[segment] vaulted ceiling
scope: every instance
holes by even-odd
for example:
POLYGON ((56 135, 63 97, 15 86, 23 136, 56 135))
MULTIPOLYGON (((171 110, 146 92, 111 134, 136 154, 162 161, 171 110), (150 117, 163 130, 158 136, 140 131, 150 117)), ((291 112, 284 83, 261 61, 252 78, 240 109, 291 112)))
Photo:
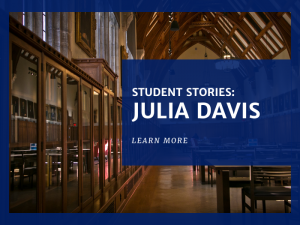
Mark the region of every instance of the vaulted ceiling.
POLYGON ((137 12, 137 48, 145 50, 144 59, 176 59, 185 51, 197 43, 204 45, 221 57, 226 52, 239 59, 273 59, 286 49, 291 57, 291 13, 287 12, 212 12, 173 12, 173 18, 178 22, 180 29, 177 31, 170 31, 169 12, 137 12), (169 38, 171 42, 172 55, 169 57, 168 51, 169 47, 169 38))

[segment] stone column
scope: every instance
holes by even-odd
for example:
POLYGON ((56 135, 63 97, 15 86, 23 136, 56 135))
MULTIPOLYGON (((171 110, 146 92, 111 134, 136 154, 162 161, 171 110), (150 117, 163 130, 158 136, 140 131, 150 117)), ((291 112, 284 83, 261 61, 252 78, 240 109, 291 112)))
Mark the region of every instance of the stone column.
POLYGON ((33 28, 33 32, 41 38, 43 38, 43 13, 41 12, 33 12, 32 14, 33 28))
POLYGON ((96 25, 95 36, 95 44, 96 54, 96 58, 99 58, 100 50, 99 52, 100 47, 99 47, 100 45, 99 44, 100 40, 99 42, 100 24, 99 26, 100 22, 100 12, 95 12, 96 25))
POLYGON ((120 93, 121 79, 121 74, 119 70, 119 66, 120 60, 119 56, 120 54, 119 55, 120 50, 119 41, 119 27, 118 23, 116 23, 115 30, 116 36, 115 34, 116 39, 115 44, 115 70, 116 68, 115 73, 120 77, 117 80, 117 96, 120 97, 120 93))
POLYGON ((108 62, 109 65, 109 55, 110 57, 109 52, 109 12, 104 12, 104 49, 105 55, 104 59, 108 62))
POLYGON ((99 41, 98 39, 99 45, 99 58, 105 58, 105 14, 104 12, 100 12, 99 19, 100 20, 99 23, 99 41))
POLYGON ((62 54, 68 58, 70 58, 70 49, 69 45, 70 41, 69 24, 69 13, 67 12, 61 12, 61 19, 60 38, 60 50, 62 54))
POLYGON ((52 24, 53 20, 53 13, 51 12, 46 12, 46 41, 49 45, 53 46, 53 22, 52 24))
POLYGON ((110 67, 115 73, 115 53, 114 55, 115 51, 115 40, 114 36, 115 36, 114 24, 115 22, 113 13, 110 13, 110 67))
POLYGON ((72 50, 71 46, 72 48, 71 41, 72 29, 74 25, 73 16, 74 12, 68 12, 68 29, 69 37, 68 42, 69 40, 68 49, 68 57, 71 61, 72 55, 72 50))
POLYGON ((25 26, 32 31, 33 31, 33 26, 32 19, 33 21, 33 16, 32 14, 34 13, 30 12, 25 12, 25 26))
POLYGON ((119 26, 117 22, 115 25, 115 73, 119 75, 119 48, 120 50, 119 43, 119 26))
POLYGON ((61 38, 60 31, 60 27, 61 13, 59 12, 54 12, 52 13, 53 21, 52 27, 53 29, 53 45, 52 43, 53 48, 54 48, 58 51, 60 52, 60 36, 61 38))

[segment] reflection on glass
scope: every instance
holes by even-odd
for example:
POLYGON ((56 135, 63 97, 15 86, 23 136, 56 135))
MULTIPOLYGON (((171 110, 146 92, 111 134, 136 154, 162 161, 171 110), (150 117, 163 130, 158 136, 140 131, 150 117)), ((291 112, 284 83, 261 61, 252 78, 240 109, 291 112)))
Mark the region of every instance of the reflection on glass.
POLYGON ((106 75, 104 75, 103 82, 104 87, 108 88, 108 76, 106 75))
POLYGON ((100 182, 100 167, 99 162, 100 162, 99 150, 99 146, 101 146, 100 141, 100 131, 99 112, 99 93, 94 91, 93 96, 93 113, 94 119, 93 117, 94 125, 94 146, 93 144, 94 152, 94 190, 96 194, 98 190, 99 192, 100 185, 99 180, 100 182))
POLYGON ((67 186, 67 212, 71 212, 79 206, 79 184, 78 177, 79 173, 78 168, 79 167, 78 160, 78 81, 68 75, 67 80, 67 150, 68 148, 67 155, 67 169, 68 167, 67 176, 68 181, 67 186))
POLYGON ((13 44, 12 47, 11 84, 10 92, 12 97, 11 108, 11 130, 10 145, 11 149, 10 160, 10 212, 18 212, 23 213, 36 212, 36 204, 37 158, 37 135, 37 87, 38 65, 38 58, 26 50, 19 47, 13 44))
POLYGON ((83 202, 87 200, 91 195, 91 131, 91 91, 89 88, 84 85, 82 85, 82 136, 83 142, 82 140, 83 146, 83 202))
POLYGON ((117 108, 117 142, 118 158, 118 172, 119 174, 122 170, 121 166, 121 129, 120 120, 121 122, 120 117, 120 112, 121 108, 119 105, 117 108))
POLYGON ((122 168, 122 172, 123 171, 125 170, 125 166, 123 166, 122 161, 123 146, 122 131, 123 127, 122 129, 123 124, 122 115, 122 107, 120 106, 119 116, 120 126, 120 135, 119 139, 120 145, 120 150, 121 154, 120 159, 120 164, 122 168))
POLYGON ((115 127, 113 126, 114 120, 114 105, 113 96, 110 96, 109 99, 110 108, 111 112, 110 117, 110 135, 111 151, 111 157, 110 174, 111 178, 113 178, 115 177, 114 170, 114 157, 115 151, 113 143, 114 143, 113 128, 115 127))
POLYGON ((46 68, 46 112, 45 111, 46 119, 46 146, 45 167, 46 195, 46 212, 55 213, 62 212, 62 169, 61 165, 62 159, 62 140, 61 109, 61 92, 62 94, 61 87, 62 83, 61 80, 62 76, 62 72, 55 67, 47 63, 46 68))
POLYGON ((113 93, 114 91, 114 81, 112 80, 110 80, 110 89, 113 93))
POLYGON ((109 146, 108 139, 109 141, 108 132, 108 100, 108 94, 106 93, 104 93, 104 132, 105 150, 105 181, 109 180, 108 179, 108 150, 109 146))

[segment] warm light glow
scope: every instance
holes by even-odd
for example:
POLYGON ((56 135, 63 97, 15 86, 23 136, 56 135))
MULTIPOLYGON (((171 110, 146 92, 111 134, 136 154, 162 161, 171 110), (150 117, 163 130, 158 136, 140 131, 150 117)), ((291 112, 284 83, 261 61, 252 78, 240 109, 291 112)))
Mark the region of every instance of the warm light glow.
POLYGON ((106 141, 105 146, 105 152, 108 151, 108 141, 106 141))
POLYGON ((230 59, 232 57, 228 54, 226 54, 225 56, 224 54, 224 59, 230 59))

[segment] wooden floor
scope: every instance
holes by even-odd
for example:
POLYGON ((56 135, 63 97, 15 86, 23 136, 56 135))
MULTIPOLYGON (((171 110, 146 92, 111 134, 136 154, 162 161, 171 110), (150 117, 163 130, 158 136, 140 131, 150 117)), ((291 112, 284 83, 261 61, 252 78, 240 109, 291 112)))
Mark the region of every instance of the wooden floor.
MULTIPOLYGON (((212 187, 207 184, 201 184, 199 171, 193 173, 192 166, 153 166, 150 170, 137 189, 132 197, 128 202, 123 211, 123 213, 217 213, 216 184, 212 187)), ((231 213, 242 213, 241 198, 241 188, 230 188, 231 208, 231 213)), ((267 213, 284 213, 284 203, 277 201, 266 201, 267 213)), ((257 212, 262 214, 262 205, 261 201, 258 201, 257 206, 257 212)))

